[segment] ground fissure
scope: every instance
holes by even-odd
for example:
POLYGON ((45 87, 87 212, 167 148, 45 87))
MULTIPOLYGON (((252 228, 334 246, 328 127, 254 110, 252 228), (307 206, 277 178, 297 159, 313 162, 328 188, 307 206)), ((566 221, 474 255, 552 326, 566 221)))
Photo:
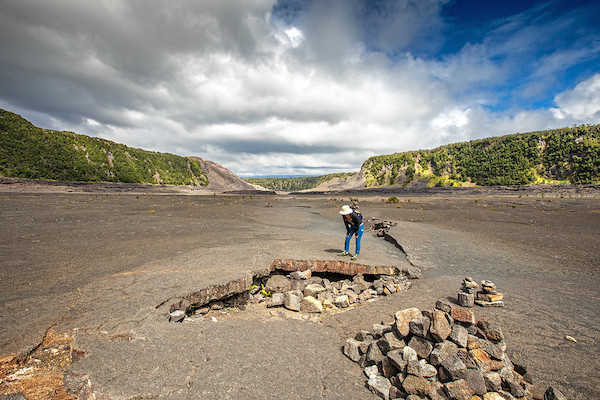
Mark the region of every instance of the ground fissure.
POLYGON ((197 314, 205 315, 212 311, 234 308, 245 310, 249 304, 264 304, 267 308, 282 307, 292 311, 311 313, 329 313, 338 312, 375 300, 380 297, 410 288, 412 279, 418 279, 421 275, 420 270, 414 266, 402 268, 391 266, 376 266, 337 260, 309 260, 275 259, 266 270, 256 272, 252 275, 220 284, 215 284, 176 300, 169 305, 169 322, 181 322, 187 317, 197 314))

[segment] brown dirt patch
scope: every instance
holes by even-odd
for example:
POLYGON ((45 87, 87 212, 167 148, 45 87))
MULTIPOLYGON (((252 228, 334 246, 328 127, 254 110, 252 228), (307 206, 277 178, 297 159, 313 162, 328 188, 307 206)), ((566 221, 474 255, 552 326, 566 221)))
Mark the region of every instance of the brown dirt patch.
POLYGON ((22 359, 14 355, 0 358, 0 395, 7 394, 22 393, 27 399, 54 400, 70 400, 75 398, 65 392, 63 386, 63 375, 72 362, 81 357, 82 353, 73 348, 73 337, 67 333, 54 333, 54 328, 50 328, 46 334, 41 344, 30 354, 22 359))

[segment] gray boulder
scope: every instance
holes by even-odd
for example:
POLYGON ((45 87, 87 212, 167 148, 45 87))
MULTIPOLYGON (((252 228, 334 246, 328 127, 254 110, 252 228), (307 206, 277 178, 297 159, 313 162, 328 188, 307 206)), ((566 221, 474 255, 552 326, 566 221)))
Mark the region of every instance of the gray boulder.
POLYGON ((431 364, 435 366, 439 366, 445 359, 457 354, 458 350, 458 346, 454 343, 447 340, 443 342, 436 344, 434 349, 430 355, 430 359, 429 360, 431 364))
POLYGON ((274 307, 283 306, 284 304, 285 294, 283 293, 273 293, 270 299, 267 303, 267 307, 274 307))
POLYGON ((369 378, 367 385, 372 392, 385 400, 389 399, 389 395, 390 389, 392 385, 388 379, 382 376, 373 376, 369 378))
POLYGON ((323 307, 322 303, 313 297, 311 296, 305 296, 300 303, 300 309, 305 312, 312 313, 319 313, 323 312, 323 307))
POLYGON ((445 359, 442 363, 439 369, 440 375, 440 379, 445 382, 454 380, 463 379, 466 375, 467 368, 461 358, 455 355, 445 359))
POLYGON ((385 356, 384 355, 377 344, 377 342, 372 342, 370 346, 369 347, 367 354, 367 361, 368 361, 373 364, 377 364, 381 363, 385 356))
POLYGON ((414 349, 420 359, 421 358, 428 360, 431 353, 433 349, 433 343, 425 338, 417 336, 413 336, 408 345, 410 348, 414 349))
POLYGON ((486 387, 487 391, 492 392, 496 392, 502 388, 501 384, 502 382, 501 376, 496 372, 488 372, 484 374, 484 380, 486 387))
POLYGON ((346 340, 346 341, 343 348, 343 353, 354 362, 358 362, 360 359, 361 354, 360 352, 360 348, 361 342, 351 338, 350 338, 346 340))
POLYGON ((293 291, 289 291, 285 293, 284 302, 284 306, 288 309, 294 311, 300 311, 300 304, 302 300, 303 296, 302 292, 295 290, 293 291))
POLYGON ((453 324, 451 332, 448 338, 453 342, 457 344, 460 348, 467 348, 468 333, 466 328, 457 324, 453 324))
POLYGON ((413 319, 409 323, 409 330, 412 335, 419 336, 425 338, 428 336, 430 326, 431 322, 429 318, 425 316, 423 316, 413 319))
POLYGON ((265 290, 271 293, 284 293, 291 290, 291 284, 289 279, 283 275, 272 275, 267 281, 265 285, 265 290))
POLYGON ((482 396, 487 392, 486 385, 483 374, 480 370, 476 369, 467 369, 465 377, 465 380, 477 395, 482 396))

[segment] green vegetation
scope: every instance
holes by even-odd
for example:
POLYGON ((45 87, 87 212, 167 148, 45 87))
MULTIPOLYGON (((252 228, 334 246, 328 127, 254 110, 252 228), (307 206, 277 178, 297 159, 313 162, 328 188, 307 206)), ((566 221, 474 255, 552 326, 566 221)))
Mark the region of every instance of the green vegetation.
POLYGON ((201 165, 198 161, 171 154, 152 152, 130 147, 107 140, 71 133, 40 129, 18 115, 4 110, 0 110, 0 176, 68 181, 144 183, 207 186, 208 179, 201 165))
POLYGON ((562 183, 585 184, 600 183, 600 125, 582 125, 569 128, 510 135, 447 145, 430 150, 424 150, 370 157, 363 165, 368 186, 384 186, 396 184, 408 185, 417 181, 429 181, 428 186, 461 186, 467 184, 474 184, 483 186, 502 185, 520 185, 542 183, 562 183))
POLYGON ((244 180, 249 183, 256 185, 259 185, 267 189, 273 190, 292 191, 296 191, 315 188, 321 184, 335 178, 339 178, 343 179, 356 174, 357 173, 336 173, 319 176, 284 178, 273 177, 271 178, 245 178, 244 180))

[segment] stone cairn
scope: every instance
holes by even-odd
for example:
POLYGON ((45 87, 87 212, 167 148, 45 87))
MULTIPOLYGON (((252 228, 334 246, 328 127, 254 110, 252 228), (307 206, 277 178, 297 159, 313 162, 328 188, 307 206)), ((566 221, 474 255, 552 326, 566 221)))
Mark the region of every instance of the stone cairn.
POLYGON ((421 311, 415 307, 397 311, 393 324, 375 324, 371 331, 361 331, 353 338, 347 339, 343 347, 343 353, 363 368, 368 379, 367 388, 384 399, 407 399, 411 400, 428 399, 484 400, 533 399, 533 386, 528 376, 526 364, 518 352, 507 351, 501 327, 483 318, 476 321, 472 311, 437 301, 434 311, 421 311))
POLYGON ((496 285, 492 282, 488 280, 481 281, 481 290, 477 291, 479 285, 470 277, 465 277, 462 283, 461 289, 457 297, 459 305, 466 307, 472 307, 476 304, 485 307, 504 307, 503 294, 497 291, 496 285))
POLYGON ((311 313, 319 313, 343 309, 359 304, 373 301, 377 298, 408 289, 412 285, 408 277, 402 274, 390 276, 386 275, 379 275, 371 282, 367 280, 360 274, 355 275, 350 279, 332 280, 312 275, 311 269, 304 271, 295 271, 287 275, 276 274, 269 277, 264 284, 256 284, 250 292, 250 303, 259 303, 266 302, 267 307, 284 307, 290 310, 311 313))

